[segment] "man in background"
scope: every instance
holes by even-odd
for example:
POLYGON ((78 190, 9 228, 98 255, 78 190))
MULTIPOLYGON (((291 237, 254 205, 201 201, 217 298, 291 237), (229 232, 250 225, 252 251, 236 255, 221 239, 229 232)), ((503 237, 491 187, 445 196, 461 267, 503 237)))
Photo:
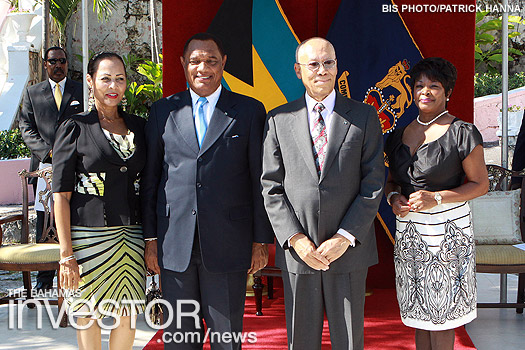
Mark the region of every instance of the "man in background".
MULTIPOLYGON (((44 53, 44 67, 48 75, 48 79, 40 83, 27 87, 23 98, 23 102, 19 120, 19 125, 24 142, 32 153, 30 171, 40 169, 51 166, 53 146, 56 130, 63 121, 73 115, 83 111, 83 97, 82 84, 67 78, 68 66, 67 55, 64 49, 60 47, 51 47, 44 53)), ((45 188, 45 181, 40 178, 37 184, 33 183, 35 190, 35 209, 37 213, 36 234, 36 242, 41 241, 44 225, 44 206, 38 201, 37 192, 45 188)), ((54 271, 38 271, 36 289, 41 290, 51 289, 53 285, 54 271)))

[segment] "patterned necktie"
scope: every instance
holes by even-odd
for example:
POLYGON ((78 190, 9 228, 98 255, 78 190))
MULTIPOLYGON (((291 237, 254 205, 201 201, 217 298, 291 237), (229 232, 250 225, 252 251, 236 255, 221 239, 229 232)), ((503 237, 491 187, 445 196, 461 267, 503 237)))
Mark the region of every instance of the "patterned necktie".
POLYGON ((62 100, 62 93, 59 84, 55 84, 54 98, 57 106, 57 109, 60 110, 60 108, 62 100))
POLYGON ((324 164, 326 152, 327 139, 326 126, 323 118, 321 113, 325 108, 322 103, 317 103, 314 108, 314 110, 317 114, 311 134, 313 143, 313 153, 316 166, 319 177, 320 176, 324 164))
POLYGON ((208 101, 205 97, 200 97, 197 102, 196 108, 197 112, 195 116, 195 123, 196 131, 199 147, 201 147, 208 127, 205 116, 204 109, 204 105, 209 102, 208 101))

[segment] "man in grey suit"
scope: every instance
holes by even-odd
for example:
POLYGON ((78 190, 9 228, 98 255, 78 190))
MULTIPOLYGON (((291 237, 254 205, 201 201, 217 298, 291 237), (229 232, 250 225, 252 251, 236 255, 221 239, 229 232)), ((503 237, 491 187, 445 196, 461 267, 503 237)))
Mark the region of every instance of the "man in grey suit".
POLYGON ((164 331, 164 349, 189 349, 202 348, 203 337, 202 318, 210 331, 211 349, 241 349, 241 342, 230 338, 242 330, 247 272, 253 273, 265 266, 268 258, 267 243, 273 243, 273 234, 264 207, 260 184, 262 135, 266 113, 261 103, 249 97, 230 92, 220 85, 227 57, 218 38, 207 33, 193 35, 186 43, 181 59, 189 89, 161 100, 153 105, 146 127, 147 161, 141 182, 141 189, 143 229, 146 242, 145 258, 148 269, 161 274, 163 298, 176 310, 177 304, 182 302, 182 312, 195 313, 195 317, 183 316, 179 328, 177 315, 164 331), (176 334, 199 335, 178 340, 176 334), (188 305, 188 299, 197 303, 188 305))
POLYGON ((381 199, 384 176, 382 133, 376 111, 373 107, 344 97, 334 90, 337 72, 336 52, 330 42, 321 38, 311 38, 300 45, 296 52, 295 72, 307 90, 304 97, 274 109, 268 115, 263 146, 263 170, 262 181, 265 206, 277 239, 276 262, 283 271, 286 313, 289 349, 305 350, 320 349, 324 315, 325 311, 329 324, 332 349, 363 349, 365 283, 368 267, 378 262, 373 222, 381 199))
MULTIPOLYGON (((47 80, 29 87, 25 91, 19 122, 22 138, 32 153, 30 171, 36 170, 40 167, 51 166, 52 152, 56 130, 63 121, 73 115, 83 111, 83 99, 82 84, 67 78, 68 65, 66 52, 60 47, 51 47, 44 53, 44 67, 48 76, 47 80)), ((54 275, 54 271, 38 271, 36 289, 42 290, 51 289, 54 275)), ((37 202, 35 208, 37 212, 36 239, 40 240, 44 225, 44 212, 37 202)))

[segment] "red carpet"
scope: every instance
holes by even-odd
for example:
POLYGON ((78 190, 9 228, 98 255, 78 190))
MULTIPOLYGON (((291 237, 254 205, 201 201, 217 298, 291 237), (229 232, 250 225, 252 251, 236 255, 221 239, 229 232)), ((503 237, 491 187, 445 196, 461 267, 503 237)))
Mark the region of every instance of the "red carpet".
MULTIPOLYGON (((365 350, 377 350, 394 349, 398 350, 415 349, 414 340, 414 330, 403 325, 400 319, 398 306, 394 289, 375 289, 372 295, 366 298, 365 315, 365 350)), ((278 298, 270 300, 263 296, 263 310, 264 316, 255 316, 255 303, 253 297, 247 298, 244 320, 244 332, 257 332, 257 342, 253 344, 243 343, 243 349, 254 349, 263 350, 278 349, 282 350, 287 348, 287 342, 284 309, 284 302, 282 296, 282 290, 278 289, 275 294, 278 298)), ((455 350, 475 349, 464 327, 457 329, 455 346, 455 350)), ((163 350, 160 330, 146 346, 143 350, 163 350)), ((327 321, 325 320, 323 335, 323 350, 331 349, 327 321)), ((204 349, 210 349, 208 344, 204 349)))

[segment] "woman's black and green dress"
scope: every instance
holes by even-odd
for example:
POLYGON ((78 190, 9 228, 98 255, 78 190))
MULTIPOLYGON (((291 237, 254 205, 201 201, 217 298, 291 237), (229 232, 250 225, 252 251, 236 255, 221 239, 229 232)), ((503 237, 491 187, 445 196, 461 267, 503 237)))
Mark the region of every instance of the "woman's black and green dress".
POLYGON ((81 312, 84 317, 101 318, 114 315, 127 316, 143 312, 145 307, 145 282, 144 243, 140 221, 140 211, 138 195, 138 185, 139 177, 145 161, 144 122, 142 118, 121 112, 128 128, 128 135, 113 134, 101 128, 96 110, 75 116, 60 126, 57 132, 53 157, 53 192, 72 192, 70 203, 71 211, 71 237, 74 254, 79 265, 81 279, 78 291, 66 298, 73 314, 81 312))

